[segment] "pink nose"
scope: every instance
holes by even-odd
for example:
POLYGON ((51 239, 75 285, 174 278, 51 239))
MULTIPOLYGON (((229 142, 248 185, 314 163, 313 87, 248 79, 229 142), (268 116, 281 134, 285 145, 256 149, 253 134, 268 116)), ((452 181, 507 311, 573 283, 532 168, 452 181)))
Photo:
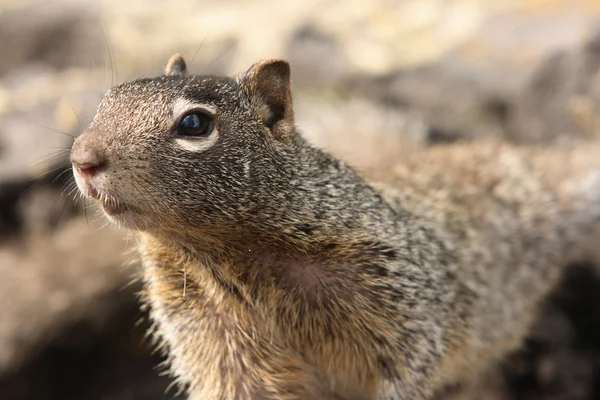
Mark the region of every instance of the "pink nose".
POLYGON ((102 168, 106 166, 106 160, 96 152, 84 146, 75 146, 71 154, 71 161, 74 167, 82 174, 87 177, 91 177, 97 174, 102 168))

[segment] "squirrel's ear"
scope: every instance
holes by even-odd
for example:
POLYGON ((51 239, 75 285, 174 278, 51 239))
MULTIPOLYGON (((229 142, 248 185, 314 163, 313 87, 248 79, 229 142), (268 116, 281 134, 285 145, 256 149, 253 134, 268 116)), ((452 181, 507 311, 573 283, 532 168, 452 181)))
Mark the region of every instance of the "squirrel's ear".
POLYGON ((251 104, 256 110, 262 122, 273 134, 277 138, 281 138, 289 135, 294 132, 294 119, 291 90, 290 73, 290 67, 287 61, 281 60, 274 59, 262 61, 253 65, 249 70, 238 77, 238 81, 243 89, 251 104))
POLYGON ((178 53, 172 56, 169 60, 165 69, 165 75, 167 76, 186 75, 187 71, 187 67, 185 62, 181 55, 178 53))

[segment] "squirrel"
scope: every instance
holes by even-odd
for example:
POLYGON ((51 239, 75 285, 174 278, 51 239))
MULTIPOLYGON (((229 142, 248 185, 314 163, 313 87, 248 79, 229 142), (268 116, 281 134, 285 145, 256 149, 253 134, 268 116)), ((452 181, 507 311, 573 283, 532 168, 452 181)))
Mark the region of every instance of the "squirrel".
POLYGON ((82 194, 96 200, 112 223, 137 232, 145 287, 143 297, 155 326, 152 332, 165 352, 171 374, 194 399, 334 399, 339 400, 428 399, 447 384, 465 379, 519 346, 543 298, 557 282, 564 267, 581 258, 595 258, 600 230, 600 151, 596 145, 549 148, 518 147, 490 142, 445 145, 417 151, 367 181, 347 164, 310 145, 295 128, 289 64, 283 60, 265 60, 234 77, 188 75, 184 59, 177 54, 171 58, 162 77, 137 79, 108 90, 89 128, 77 138, 70 153, 75 179, 82 194))

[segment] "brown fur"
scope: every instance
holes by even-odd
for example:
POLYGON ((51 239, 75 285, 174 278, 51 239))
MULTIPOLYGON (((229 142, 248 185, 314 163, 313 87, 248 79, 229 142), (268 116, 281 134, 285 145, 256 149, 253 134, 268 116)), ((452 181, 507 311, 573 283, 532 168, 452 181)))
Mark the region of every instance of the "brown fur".
POLYGON ((598 146, 557 150, 516 148, 494 143, 457 145, 430 149, 408 156, 394 170, 373 178, 383 183, 369 185, 344 163, 308 145, 294 128, 288 65, 282 61, 263 61, 235 79, 185 76, 185 63, 177 57, 167 68, 167 77, 134 81, 110 90, 90 128, 74 144, 72 157, 81 191, 98 199, 115 223, 140 231, 140 250, 147 288, 144 297, 155 323, 155 334, 169 358, 170 370, 188 390, 192 399, 426 399, 437 389, 493 362, 520 343, 541 299, 557 280, 562 268, 578 258, 594 256, 600 213, 600 166, 598 146), (214 121, 213 139, 177 137, 177 103, 207 109, 214 121))

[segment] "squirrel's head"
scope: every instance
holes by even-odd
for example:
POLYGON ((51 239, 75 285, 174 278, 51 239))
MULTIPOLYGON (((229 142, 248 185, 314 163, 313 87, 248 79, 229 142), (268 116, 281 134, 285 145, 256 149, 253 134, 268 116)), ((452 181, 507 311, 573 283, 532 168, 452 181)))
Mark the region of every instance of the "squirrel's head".
POLYGON ((231 226, 257 213, 269 213, 269 203, 276 203, 278 196, 284 197, 294 173, 287 160, 295 153, 289 150, 300 142, 295 131, 290 86, 290 69, 287 61, 269 60, 255 64, 246 72, 236 77, 187 76, 185 63, 179 55, 174 55, 169 62, 164 76, 127 82, 108 91, 101 103, 92 124, 74 143, 71 156, 75 178, 81 193, 98 201, 111 220, 121 225, 142 230, 185 230, 191 226, 203 229, 213 229, 219 226, 231 226))

